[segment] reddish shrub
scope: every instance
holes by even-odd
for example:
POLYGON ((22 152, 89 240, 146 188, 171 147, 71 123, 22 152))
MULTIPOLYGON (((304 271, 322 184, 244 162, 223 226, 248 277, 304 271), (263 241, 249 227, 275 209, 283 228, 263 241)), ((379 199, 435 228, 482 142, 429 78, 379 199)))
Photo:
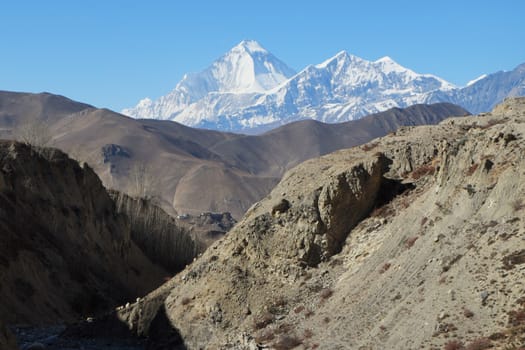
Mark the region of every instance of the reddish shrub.
POLYGON ((467 176, 471 176, 477 169, 479 165, 480 164, 474 163, 476 164, 473 164, 467 169, 466 174, 467 176))
POLYGON ((446 343, 444 347, 444 350, 461 350, 465 349, 465 348, 462 342, 457 340, 451 340, 446 343))
POLYGON ((511 311, 508 313, 509 317, 508 324, 509 326, 516 327, 521 325, 525 325, 525 310, 523 309, 521 310, 515 310, 511 311))
POLYGON ((411 248, 415 243, 419 237, 417 236, 413 236, 406 239, 404 244, 407 249, 411 248))
POLYGON ((435 174, 435 167, 429 164, 426 164, 419 167, 412 171, 411 176, 414 180, 417 180, 424 176, 431 175, 435 174))
POLYGON ((379 273, 381 273, 381 274, 387 271, 391 266, 391 264, 389 263, 384 263, 381 268, 380 267, 379 273))
POLYGON ((333 295, 333 290, 329 288, 326 288, 322 290, 321 289, 320 296, 323 300, 325 300, 329 298, 333 295))
POLYGON ((474 340, 466 346, 465 350, 481 350, 488 349, 493 347, 492 342, 487 338, 479 338, 474 340))
POLYGON ((294 309, 294 313, 298 314, 299 313, 301 312, 306 308, 302 305, 299 306, 294 309))

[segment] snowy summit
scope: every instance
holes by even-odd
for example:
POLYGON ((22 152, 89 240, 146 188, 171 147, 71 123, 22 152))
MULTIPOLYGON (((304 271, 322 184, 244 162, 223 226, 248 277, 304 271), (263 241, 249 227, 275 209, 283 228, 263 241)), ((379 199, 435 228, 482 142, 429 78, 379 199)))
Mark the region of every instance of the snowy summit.
POLYGON ((138 118, 152 118, 173 120, 189 126, 220 130, 252 133, 266 130, 301 119, 313 119, 329 123, 353 120, 368 114, 382 111, 395 107, 404 107, 418 103, 449 102, 459 104, 468 109, 473 107, 467 103, 474 100, 467 95, 480 91, 479 84, 491 80, 484 76, 464 88, 458 88, 443 79, 430 74, 420 74, 402 66, 387 56, 371 62, 343 51, 317 65, 310 65, 297 73, 255 41, 245 39, 200 73, 186 74, 171 92, 154 101, 148 98, 142 99, 135 107, 123 110, 124 114, 138 118))

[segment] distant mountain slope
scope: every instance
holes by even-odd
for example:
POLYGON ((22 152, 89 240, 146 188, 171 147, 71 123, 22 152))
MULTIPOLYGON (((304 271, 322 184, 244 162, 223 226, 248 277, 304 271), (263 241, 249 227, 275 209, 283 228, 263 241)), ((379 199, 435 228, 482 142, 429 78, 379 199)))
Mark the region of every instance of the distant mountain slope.
POLYGON ((432 93, 427 100, 427 102, 448 102, 460 105, 468 110, 472 113, 478 113, 491 111, 497 104, 501 102, 507 97, 525 96, 525 63, 518 66, 511 71, 502 71, 487 75, 481 77, 465 87, 460 89, 455 89, 446 93, 438 92, 432 93))
MULTIPOLYGON (((353 122, 338 124, 325 124, 311 120, 297 122, 258 136, 250 136, 191 128, 170 121, 146 120, 137 120, 103 109, 96 109, 80 103, 72 113, 48 124, 53 144, 91 165, 107 186, 133 194, 137 191, 136 175, 139 170, 143 170, 141 182, 148 195, 158 196, 164 209, 170 212, 182 214, 189 213, 198 214, 204 211, 229 211, 238 219, 251 205, 269 192, 287 169, 307 159, 366 142, 372 138, 394 131, 400 126, 436 123, 451 115, 464 115, 466 110, 449 104, 423 105, 411 107, 405 110, 395 109, 353 122)), ((0 105, 6 106, 0 113, 0 128, 8 125, 13 129, 13 122, 22 117, 37 120, 43 108, 52 109, 40 95, 0 93, 0 105), (12 99, 17 95, 22 100, 34 98, 33 103, 40 107, 28 112, 19 110, 18 104, 6 105, 4 99, 12 99)), ((0 130, 0 137, 13 138, 12 129, 0 130)))
POLYGON ((254 41, 243 41, 203 72, 185 76, 173 91, 155 101, 145 99, 139 102, 136 107, 123 110, 124 114, 137 118, 151 118, 173 120, 189 126, 218 130, 256 134, 297 120, 312 119, 329 123, 341 122, 358 119, 363 116, 397 107, 405 107, 420 103, 451 102, 476 113, 490 110, 506 97, 524 95, 525 70, 523 64, 511 72, 500 72, 488 75, 464 87, 456 87, 440 78, 429 74, 419 74, 398 64, 388 56, 374 61, 368 61, 343 51, 320 64, 308 66, 296 74, 254 41), (262 84, 258 80, 269 81, 273 84, 262 84), (265 62, 258 66, 255 62, 265 62))

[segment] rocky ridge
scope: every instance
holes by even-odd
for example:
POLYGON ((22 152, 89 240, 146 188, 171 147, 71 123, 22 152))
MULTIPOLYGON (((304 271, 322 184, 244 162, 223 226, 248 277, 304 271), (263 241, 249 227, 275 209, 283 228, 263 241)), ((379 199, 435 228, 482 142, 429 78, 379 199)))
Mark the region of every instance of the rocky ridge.
POLYGON ((524 345, 525 311, 523 274, 525 266, 525 180, 525 102, 524 98, 507 100, 491 112, 474 117, 451 118, 435 126, 408 127, 359 147, 340 151, 303 163, 289 171, 269 195, 250 209, 236 227, 181 273, 139 302, 119 312, 117 316, 136 333, 146 335, 154 331, 153 319, 165 314, 188 348, 245 349, 271 348, 390 349, 482 349, 490 345, 497 349, 517 349, 524 345))

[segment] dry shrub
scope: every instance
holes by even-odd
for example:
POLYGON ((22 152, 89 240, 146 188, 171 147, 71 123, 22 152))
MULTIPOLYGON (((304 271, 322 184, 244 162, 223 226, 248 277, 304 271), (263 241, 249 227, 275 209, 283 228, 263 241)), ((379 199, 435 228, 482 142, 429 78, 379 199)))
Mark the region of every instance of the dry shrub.
POLYGON ((467 318, 472 318, 474 315, 474 313, 470 310, 466 308, 463 308, 463 315, 467 318))
POLYGON ((493 347, 492 342, 487 338, 478 338, 469 343, 466 347, 465 350, 481 350, 488 349, 493 347))
POLYGON ((480 164, 475 163, 473 164, 467 169, 466 174, 467 176, 471 176, 477 169, 479 165, 480 164))
POLYGON ((323 300, 325 300, 329 298, 333 295, 333 290, 329 288, 326 288, 322 290, 321 289, 320 296, 323 300))
POLYGON ((302 305, 299 306, 294 309, 294 313, 297 314, 303 311, 306 308, 302 305))
POLYGON ((382 274, 388 270, 391 266, 391 264, 389 263, 384 263, 381 268, 380 267, 379 273, 382 274))
POLYGON ((509 312, 508 314, 509 316, 508 325, 512 327, 525 326, 525 309, 520 309, 522 310, 514 310, 509 312))
POLYGON ((273 330, 269 329, 264 329, 255 337, 255 341, 260 344, 263 343, 265 343, 274 340, 275 336, 275 334, 273 330))
POLYGON ((413 236, 408 238, 407 238, 404 243, 405 247, 408 249, 412 247, 415 243, 419 237, 417 236, 413 236))
POLYGON ((361 149, 365 151, 369 151, 373 149, 378 146, 378 143, 376 142, 372 143, 369 143, 362 146, 361 149))
POLYGON ((461 350, 465 349, 465 348, 462 342, 457 340, 451 340, 446 343, 444 347, 444 350, 461 350))
POLYGON ((267 312, 263 314, 262 314, 259 319, 254 322, 254 329, 262 329, 266 327, 270 324, 274 322, 274 315, 268 312, 267 312))
POLYGON ((412 171, 411 176, 414 180, 417 180, 424 176, 431 175, 435 174, 435 167, 429 164, 425 164, 421 166, 412 171))
POLYGON ((516 199, 516 200, 512 202, 512 206, 514 211, 519 211, 524 208, 525 208, 525 204, 523 203, 522 199, 516 199))
POLYGON ((305 329, 304 332, 303 337, 306 339, 310 339, 314 334, 312 330, 310 329, 305 329))
POLYGON ((308 309, 305 313, 305 317, 308 318, 314 315, 315 313, 311 310, 308 309))
POLYGON ((329 323, 330 322, 330 318, 328 317, 324 317, 323 320, 324 323, 329 323))
POLYGON ((181 304, 183 305, 187 305, 191 302, 191 298, 187 297, 183 297, 181 300, 181 304))
POLYGON ((293 335, 284 335, 279 338, 277 342, 273 344, 274 349, 279 350, 287 350, 292 349, 302 344, 302 342, 297 336, 293 335))

